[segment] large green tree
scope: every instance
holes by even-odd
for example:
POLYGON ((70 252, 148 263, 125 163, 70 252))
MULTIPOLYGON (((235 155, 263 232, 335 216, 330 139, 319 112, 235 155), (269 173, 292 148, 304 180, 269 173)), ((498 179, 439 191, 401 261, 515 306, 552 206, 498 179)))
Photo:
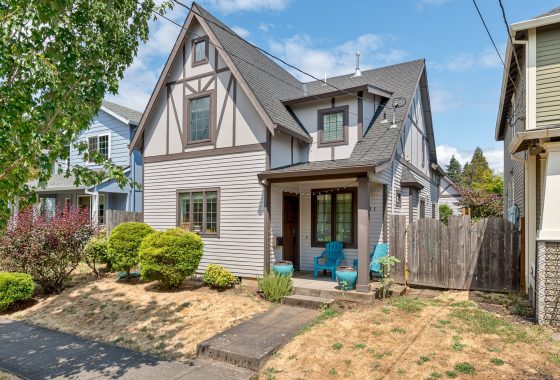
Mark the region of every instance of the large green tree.
POLYGON ((493 173, 489 166, 487 161, 481 148, 480 147, 476 147, 471 160, 464 168, 462 174, 462 179, 463 183, 471 185, 484 183, 492 179, 493 173))
MULTIPOLYGON (((87 128, 90 121, 97 112, 106 93, 117 94, 119 82, 136 55, 140 43, 148 38, 150 20, 156 11, 163 11, 169 7, 168 2, 158 6, 153 0, 48 0, 0 0, 0 227, 7 221, 9 202, 18 196, 23 202, 33 201, 33 192, 25 184, 33 177, 45 182, 51 177, 53 165, 58 158, 65 159, 68 155, 68 145, 73 144, 87 157, 85 146, 75 141, 78 134, 87 128)), ((122 185, 126 184, 126 178, 121 169, 104 160, 100 155, 93 154, 89 159, 102 165, 104 170, 96 172, 80 166, 74 167, 65 174, 76 176, 76 182, 90 185, 110 176, 122 185)))
POLYGON ((455 183, 460 183, 462 172, 462 167, 458 160, 456 159, 454 155, 453 154, 450 160, 449 165, 447 165, 446 170, 447 176, 455 183))

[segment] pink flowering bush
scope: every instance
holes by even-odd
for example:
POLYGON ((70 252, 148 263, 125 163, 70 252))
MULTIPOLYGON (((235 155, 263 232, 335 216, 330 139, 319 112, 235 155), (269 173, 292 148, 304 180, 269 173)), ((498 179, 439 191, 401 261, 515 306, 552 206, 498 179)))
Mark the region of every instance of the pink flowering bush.
POLYGON ((50 218, 30 208, 21 211, 13 217, 0 239, 0 268, 7 271, 28 273, 40 286, 44 293, 58 293, 62 291, 69 276, 75 269, 81 260, 83 249, 94 233, 94 226, 90 223, 89 209, 69 208, 59 210, 50 218))

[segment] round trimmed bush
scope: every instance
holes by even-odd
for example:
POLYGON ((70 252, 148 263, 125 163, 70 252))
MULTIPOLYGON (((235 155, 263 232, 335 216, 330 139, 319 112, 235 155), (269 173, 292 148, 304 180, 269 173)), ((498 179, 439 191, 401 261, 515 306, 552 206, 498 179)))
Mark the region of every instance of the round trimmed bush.
POLYGON ((180 286, 187 277, 193 275, 198 267, 203 254, 203 248, 204 244, 199 235, 176 228, 163 232, 159 231, 147 236, 141 244, 139 254, 141 273, 142 277, 148 280, 154 280, 158 281, 166 288, 172 288, 180 286))
POLYGON ((127 222, 119 225, 112 230, 108 242, 108 258, 114 270, 126 272, 128 278, 131 268, 137 266, 139 262, 138 254, 141 243, 145 237, 155 232, 155 230, 146 224, 138 222, 127 222))
POLYGON ((35 290, 35 283, 30 275, 24 273, 10 272, 0 272, 0 310, 5 310, 7 309, 16 302, 26 300, 32 297, 35 290))
POLYGON ((110 267, 110 262, 108 259, 108 240, 106 236, 102 235, 94 237, 88 242, 84 248, 83 253, 83 258, 86 263, 92 270, 96 276, 99 276, 99 271, 97 267, 98 263, 107 263, 107 269, 111 268, 110 267))
POLYGON ((207 268, 203 276, 203 283, 206 285, 217 288, 225 288, 230 287, 237 283, 237 277, 232 274, 229 270, 224 267, 220 265, 214 264, 210 264, 207 268))

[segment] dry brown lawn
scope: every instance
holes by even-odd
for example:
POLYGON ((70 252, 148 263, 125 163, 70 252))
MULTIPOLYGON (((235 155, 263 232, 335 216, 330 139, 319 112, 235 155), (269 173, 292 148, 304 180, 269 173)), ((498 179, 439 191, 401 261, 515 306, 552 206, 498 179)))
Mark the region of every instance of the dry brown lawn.
POLYGON ((38 325, 121 346, 154 354, 171 359, 185 359, 193 356, 196 352, 196 344, 236 324, 270 308, 271 304, 258 298, 254 290, 233 289, 220 292, 189 281, 179 291, 165 292, 158 290, 154 283, 146 283, 136 279, 129 282, 117 282, 114 275, 109 275, 97 281, 78 281, 76 285, 55 296, 41 300, 33 306, 13 314, 11 318, 22 320, 38 325))
POLYGON ((323 314, 324 320, 306 329, 278 352, 265 366, 260 375, 264 379, 333 379, 340 378, 363 379, 435 379, 457 378, 462 379, 560 379, 560 345, 550 337, 552 332, 512 317, 502 316, 485 311, 469 298, 474 299, 474 295, 467 292, 446 292, 431 300, 421 300, 410 297, 402 297, 368 306, 341 312, 336 315, 323 314))

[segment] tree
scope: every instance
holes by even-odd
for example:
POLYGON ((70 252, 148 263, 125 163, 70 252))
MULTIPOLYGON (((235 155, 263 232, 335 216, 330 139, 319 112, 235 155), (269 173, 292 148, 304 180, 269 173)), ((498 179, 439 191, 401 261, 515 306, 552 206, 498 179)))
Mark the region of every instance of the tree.
POLYGON ((462 181, 463 185, 473 186, 483 184, 491 180, 493 175, 493 173, 489 166, 487 161, 481 148, 480 147, 476 147, 471 160, 468 164, 466 164, 463 170, 462 177, 462 181))
POLYGON ((97 112, 106 93, 117 94, 119 81, 137 53, 140 42, 148 40, 149 22, 155 11, 162 12, 171 6, 167 3, 157 7, 153 0, 92 1, 88 0, 0 0, 0 227, 5 226, 9 215, 8 203, 18 196, 22 203, 34 202, 34 193, 24 184, 34 177, 43 182, 50 178, 55 160, 68 158, 68 145, 73 144, 88 160, 101 164, 104 170, 96 172, 82 166, 76 166, 64 174, 76 176, 76 184, 92 185, 111 176, 122 186, 127 182, 124 172, 97 153, 87 157, 85 144, 76 142, 77 135, 87 128, 90 121, 97 112))
POLYGON ((460 183, 461 179, 462 172, 462 168, 461 165, 454 155, 452 155, 452 156, 449 163, 446 168, 447 176, 455 183, 460 183))

